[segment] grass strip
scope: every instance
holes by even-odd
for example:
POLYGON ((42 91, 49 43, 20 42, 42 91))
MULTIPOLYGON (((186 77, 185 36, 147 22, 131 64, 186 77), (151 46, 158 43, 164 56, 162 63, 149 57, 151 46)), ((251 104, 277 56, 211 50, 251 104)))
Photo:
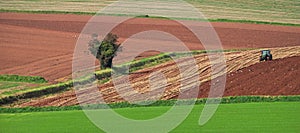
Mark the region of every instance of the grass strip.
POLYGON ((20 86, 20 84, 16 83, 4 82, 6 83, 1 82, 0 85, 0 90, 2 90, 14 87, 20 86))
POLYGON ((94 15, 97 13, 93 12, 77 12, 61 11, 57 11, 37 10, 36 11, 32 10, 14 10, 0 9, 0 12, 5 12, 20 13, 24 13, 39 14, 68 14, 83 15, 94 15))
MULTIPOLYGON (((299 102, 300 100, 300 95, 297 95, 293 96, 241 96, 227 97, 223 97, 221 100, 221 104, 234 104, 243 103, 274 102, 299 102)), ((143 104, 145 103, 149 103, 149 101, 144 102, 140 102, 142 103, 142 105, 136 104, 131 104, 127 102, 123 102, 107 104, 85 105, 84 108, 87 109, 108 109, 107 105, 112 109, 123 108, 145 107, 150 107, 169 106, 173 106, 177 101, 178 100, 160 100, 148 105, 143 104)), ((36 107, 14 108, 0 108, 0 113, 18 113, 33 112, 37 112, 58 111, 78 110, 82 110, 82 107, 78 105, 74 106, 54 107, 36 107)), ((206 103, 207 99, 208 98, 202 98, 204 99, 190 100, 180 100, 178 101, 178 105, 193 105, 195 100, 195 105, 202 105, 206 103)), ((215 100, 219 100, 217 99, 212 99, 215 100)))
POLYGON ((209 19, 210 22, 229 22, 240 23, 244 23, 257 24, 261 24, 276 25, 289 26, 293 26, 300 27, 300 24, 287 23, 273 22, 260 21, 246 20, 240 20, 224 19, 209 19))

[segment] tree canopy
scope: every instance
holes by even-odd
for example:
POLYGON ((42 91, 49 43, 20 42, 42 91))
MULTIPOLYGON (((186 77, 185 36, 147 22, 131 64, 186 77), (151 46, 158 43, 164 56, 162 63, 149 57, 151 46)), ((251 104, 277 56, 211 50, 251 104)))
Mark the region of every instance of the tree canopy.
POLYGON ((98 35, 97 34, 93 34, 92 36, 92 40, 90 40, 89 45, 89 49, 90 53, 96 57, 100 62, 101 69, 111 68, 112 66, 112 61, 117 52, 117 51, 119 48, 120 44, 118 44, 118 36, 114 34, 110 33, 102 40, 104 41, 100 42, 98 39, 98 35))

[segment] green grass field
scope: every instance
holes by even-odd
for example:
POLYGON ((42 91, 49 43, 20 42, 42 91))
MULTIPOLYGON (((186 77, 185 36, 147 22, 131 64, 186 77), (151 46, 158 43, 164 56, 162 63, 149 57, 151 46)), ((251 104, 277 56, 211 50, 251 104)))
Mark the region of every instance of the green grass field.
MULTIPOLYGON (((287 23, 300 24, 299 15, 300 17, 300 1, 298 0, 241 0, 185 0, 194 6, 202 12, 207 18, 212 19, 246 20, 287 23)), ((41 0, 0 0, 0 11, 14 11, 12 12, 21 11, 43 11, 39 13, 66 13, 85 14, 89 14, 94 13, 117 0, 53 0, 49 1, 41 0)), ((158 7, 151 7, 157 11, 161 10, 163 13, 166 8, 158 7)), ((148 0, 154 3, 159 0, 148 0)), ((134 2, 136 0, 130 0, 134 2)), ((124 13, 123 11, 118 13, 124 13)))
MULTIPOLYGON (((254 103, 232 104, 221 104, 217 111, 210 121, 205 126, 199 126, 198 121, 200 113, 203 108, 203 105, 196 105, 185 121, 179 126, 172 131, 175 132, 251 132, 296 132, 300 131, 300 112, 299 114, 300 106, 300 102, 275 102, 273 103, 254 103)), ((70 132, 74 133, 89 132, 102 132, 88 120, 82 111, 59 111, 55 112, 43 112, 21 113, 13 113, 15 114, 4 113, 0 114, 0 132, 10 133, 19 132, 17 133, 46 132, 70 132)), ((126 117, 134 119, 149 119, 158 116, 167 111, 170 107, 163 106, 161 107, 150 107, 128 108, 115 109, 116 112, 126 117)), ((104 109, 99 111, 105 111, 104 109)))

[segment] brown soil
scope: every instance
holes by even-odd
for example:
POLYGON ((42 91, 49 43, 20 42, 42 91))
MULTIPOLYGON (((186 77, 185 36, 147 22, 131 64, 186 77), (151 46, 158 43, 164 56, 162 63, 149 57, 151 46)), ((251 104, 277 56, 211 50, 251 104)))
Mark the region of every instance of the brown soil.
MULTIPOLYGON (((256 95, 296 95, 300 94, 298 90, 299 86, 297 74, 299 74, 299 72, 297 59, 299 59, 300 53, 300 46, 295 47, 277 48, 271 49, 275 60, 273 61, 259 63, 258 59, 259 55, 259 50, 255 50, 240 52, 225 53, 227 69, 227 81, 226 85, 225 96, 256 95), (264 79, 270 79, 268 80, 262 80, 264 79)), ((159 71, 164 74, 167 80, 167 83, 164 94, 160 99, 164 100, 176 98, 180 92, 187 92, 189 94, 188 86, 183 86, 180 91, 180 83, 184 82, 188 82, 193 85, 194 83, 192 79, 198 80, 205 84, 200 85, 199 97, 206 97, 209 90, 211 77, 218 77, 218 75, 211 75, 210 62, 206 54, 196 55, 195 57, 200 75, 193 73, 188 79, 181 79, 177 65, 173 61, 150 68, 144 69, 131 74, 129 78, 133 88, 140 93, 147 93, 149 90, 149 76, 151 73, 159 71)), ((65 106, 78 104, 75 92, 72 90, 62 94, 58 94, 45 98, 39 98, 23 104, 19 106, 65 106)), ((110 82, 98 87, 106 102, 119 102, 124 100, 115 89, 113 83, 110 82)), ((84 93, 86 98, 83 103, 94 103, 99 96, 91 95, 85 95, 90 94, 88 89, 87 91, 80 92, 80 94, 84 93)), ((135 97, 134 93, 125 87, 121 89, 126 95, 136 101, 144 100, 146 99, 140 99, 135 97)), ((187 72, 192 71, 189 65, 183 65, 183 72, 187 72)), ((180 62, 184 64, 190 64, 190 59, 180 60, 180 62)), ((159 86, 152 91, 157 92, 165 88, 163 86, 159 86)), ((120 77, 119 81, 121 82, 125 79, 120 77)), ((158 78, 153 82, 160 82, 158 78)))
MULTIPOLYGON (((81 15, 34 14, 17 13, 0 13, 0 40, 1 44, 0 55, 0 74, 8 74, 31 75, 42 76, 53 82, 57 79, 70 75, 72 68, 72 56, 76 42, 81 31, 91 16, 81 15)), ((296 27, 264 25, 233 23, 218 23, 212 23, 218 34, 225 49, 238 48, 278 47, 287 46, 300 46, 300 28, 296 27)), ((125 22, 113 31, 120 36, 122 40, 126 39, 130 34, 151 29, 163 30, 169 32, 182 39, 190 49, 203 49, 202 45, 197 45, 197 40, 192 37, 184 27, 180 27, 176 22, 168 20, 138 18, 125 22)), ((147 53, 143 56, 149 56, 155 54, 153 51, 151 54, 147 53)), ((197 21, 193 23, 197 26, 197 21)))
MULTIPOLYGON (((295 56, 297 57, 292 57, 259 63, 246 68, 241 69, 237 71, 227 74, 226 89, 224 96, 228 96, 255 95, 255 96, 260 95, 268 96, 289 95, 300 95, 300 76, 299 78, 300 72, 300 56, 295 56)), ((210 82, 206 82, 200 87, 200 91, 198 97, 202 98, 208 96, 208 90, 211 86, 210 82)))

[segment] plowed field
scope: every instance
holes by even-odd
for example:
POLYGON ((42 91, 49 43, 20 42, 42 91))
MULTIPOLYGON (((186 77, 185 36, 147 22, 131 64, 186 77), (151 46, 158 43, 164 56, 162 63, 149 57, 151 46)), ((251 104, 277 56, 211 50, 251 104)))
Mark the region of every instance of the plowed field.
MULTIPOLYGON (((43 76, 44 77, 51 82, 55 82, 58 79, 70 75, 72 68, 72 56, 77 39, 81 31, 91 16, 79 15, 36 14, 14 13, 0 13, 0 42, 1 46, 0 53, 0 74, 10 74, 43 76)), ((300 38, 300 28, 296 27, 264 25, 233 23, 228 23, 216 22, 212 24, 216 30, 225 49, 240 48, 282 47, 285 46, 299 46, 300 38)), ((169 20, 137 18, 119 25, 118 29, 113 32, 117 33, 123 41, 133 33, 146 30, 153 29, 159 30, 162 29, 171 33, 178 37, 182 37, 185 44, 192 50, 203 49, 202 45, 197 44, 197 40, 188 35, 186 29, 169 20)), ((157 54, 152 52, 143 54, 146 56, 157 54)), ((199 22, 195 22, 196 27, 199 22)))

